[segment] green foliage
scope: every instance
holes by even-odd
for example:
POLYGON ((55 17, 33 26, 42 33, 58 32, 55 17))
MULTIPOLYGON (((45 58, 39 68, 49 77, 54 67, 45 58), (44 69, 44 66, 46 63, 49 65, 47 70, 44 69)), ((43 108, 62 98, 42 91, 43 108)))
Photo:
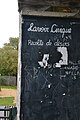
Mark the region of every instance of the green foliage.
POLYGON ((5 47, 9 47, 9 48, 18 50, 18 44, 19 38, 17 37, 18 38, 14 38, 10 37, 9 39, 9 43, 5 43, 4 46, 5 47))
POLYGON ((9 75, 16 76, 17 72, 18 57, 18 44, 19 38, 10 38, 9 41, 9 43, 4 44, 4 47, 2 48, 0 48, 0 64, 1 62, 0 67, 0 74, 3 75, 9 75))
POLYGON ((14 97, 0 97, 0 106, 7 106, 5 105, 10 106, 14 106, 15 105, 14 102, 14 97))
POLYGON ((0 86, 2 88, 13 89, 17 89, 17 86, 0 86))

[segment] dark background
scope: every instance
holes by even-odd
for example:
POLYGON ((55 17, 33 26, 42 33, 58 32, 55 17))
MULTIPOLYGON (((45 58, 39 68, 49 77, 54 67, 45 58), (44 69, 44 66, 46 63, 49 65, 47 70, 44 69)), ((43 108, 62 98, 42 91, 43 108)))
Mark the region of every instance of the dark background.
POLYGON ((79 120, 80 118, 80 19, 70 18, 41 17, 35 16, 22 16, 23 23, 22 24, 22 37, 21 58, 22 65, 21 74, 21 101, 20 106, 21 104, 20 116, 21 120, 79 120), (50 28, 52 24, 57 24, 59 28, 60 27, 71 28, 72 30, 71 34, 65 34, 62 38, 62 34, 58 33, 52 34, 54 33, 28 32, 27 30, 32 22, 37 26, 42 26, 46 25, 50 28), (68 65, 64 65, 59 68, 53 66, 61 59, 61 53, 57 51, 57 46, 54 46, 54 42, 55 42, 59 39, 60 42, 69 42, 69 46, 66 47, 68 52, 68 65), (40 67, 38 61, 42 61, 44 54, 49 54, 48 66, 46 68, 40 67), (43 46, 34 46, 28 45, 28 40, 36 41, 39 39, 43 40, 44 44, 43 46), (50 46, 46 46, 46 42, 48 42, 50 38, 52 45, 50 46))

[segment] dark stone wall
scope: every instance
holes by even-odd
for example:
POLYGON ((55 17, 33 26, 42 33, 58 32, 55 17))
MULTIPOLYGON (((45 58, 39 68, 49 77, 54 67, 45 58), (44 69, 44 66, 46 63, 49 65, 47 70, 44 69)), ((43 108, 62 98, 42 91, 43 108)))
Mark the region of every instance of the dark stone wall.
POLYGON ((20 113, 20 120, 79 120, 80 118, 80 19, 70 18, 60 18, 50 17, 26 16, 22 16, 22 21, 23 19, 22 26, 22 37, 21 58, 22 65, 21 74, 21 99, 20 108, 21 106, 20 113))
POLYGON ((62 12, 67 12, 67 9, 72 10, 73 10, 74 13, 75 11, 80 9, 80 1, 78 0, 43 0, 45 1, 41 0, 18 0, 19 8, 19 10, 21 10, 25 8, 25 9, 30 10, 39 10, 39 11, 43 10, 43 11, 47 10, 47 8, 53 7, 53 11, 52 9, 50 10, 54 12, 54 7, 57 7, 56 10, 60 8, 62 9, 63 7, 64 11, 62 12))

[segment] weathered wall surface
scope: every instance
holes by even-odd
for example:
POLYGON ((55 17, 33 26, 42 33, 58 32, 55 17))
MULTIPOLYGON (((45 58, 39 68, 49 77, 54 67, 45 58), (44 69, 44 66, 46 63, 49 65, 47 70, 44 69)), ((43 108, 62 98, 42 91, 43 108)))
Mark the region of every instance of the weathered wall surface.
MULTIPOLYGON (((75 32, 76 28, 75 26, 75 22, 71 22, 71 24, 66 22, 64 25, 62 21, 60 24, 55 22, 56 24, 66 28, 66 24, 67 23, 68 27, 72 26, 73 35, 71 31, 70 35, 71 34, 69 37, 68 33, 61 35, 60 33, 53 35, 49 32, 51 31, 41 32, 35 32, 32 28, 46 27, 46 26, 50 28, 51 20, 49 23, 49 21, 45 23, 46 20, 42 20, 40 21, 33 17, 35 16, 38 17, 71 17, 80 18, 80 1, 78 0, 43 0, 45 1, 39 0, 18 0, 19 9, 20 17, 20 29, 19 33, 20 37, 19 54, 19 59, 18 86, 18 91, 17 106, 18 110, 17 115, 17 120, 47 120, 51 120, 54 118, 55 120, 59 120, 72 119, 78 120, 80 117, 79 115, 80 113, 79 107, 76 107, 79 103, 78 104, 79 98, 79 93, 77 85, 79 84, 79 69, 77 69, 78 71, 76 75, 75 76, 76 68, 76 67, 74 63, 74 59, 78 59, 73 56, 72 56, 71 52, 78 56, 79 55, 74 52, 72 52, 76 48, 75 39, 76 38, 72 36, 77 36, 78 32, 75 32), (53 60, 57 57, 53 57, 56 55, 55 52, 54 51, 63 55, 60 60, 56 62, 56 66, 54 65, 53 64, 53 60), (22 17, 24 16, 32 16, 32 19, 28 18, 26 19, 22 17), (44 45, 40 46, 39 46, 38 42, 43 42, 44 45), (30 31, 27 30, 27 26, 29 29, 29 25, 31 27, 30 31), (55 45, 55 43, 53 42, 60 42, 59 44, 55 45), (75 105, 75 110, 73 110, 73 105, 74 107, 75 105), (41 54, 42 59, 39 59, 41 54), (54 44, 52 47, 51 43, 53 43, 54 44), (72 59, 73 63, 69 60, 72 59), (47 47, 47 42, 49 43, 47 47), (56 50, 53 51, 53 49, 57 49, 56 50), (57 67, 55 68, 50 68, 52 67, 57 67), (64 67, 64 66, 68 66, 69 67, 64 67), (53 55, 52 57, 52 53, 54 53, 53 55), (50 64, 47 63, 50 62, 50 64), (31 22, 32 24, 29 23, 31 22), (49 33, 47 34, 44 33, 49 33), (56 40, 58 39, 59 41, 56 40), (38 50, 43 50, 41 51, 38 50), (69 50, 70 52, 67 51, 69 50), (38 54, 39 51, 39 56, 38 54), (73 67, 70 66, 75 66, 73 67)), ((77 60, 78 64, 79 64, 79 59, 77 60)), ((77 37, 77 42, 79 42, 78 39, 77 37)), ((80 25, 80 24, 78 22, 76 23, 80 25)), ((49 30, 51 29, 47 29, 45 30, 49 30)), ((54 26, 57 27, 59 26, 54 26)))
POLYGON ((73 119, 78 120, 80 119, 80 89, 80 34, 80 19, 70 18, 43 17, 35 16, 28 16, 23 15, 22 18, 22 39, 21 44, 22 42, 21 53, 21 81, 20 108, 20 118, 17 120, 54 120, 52 119, 59 120, 75 120, 73 119))
POLYGON ((57 12, 55 11, 62 12, 60 11, 65 12, 76 12, 80 10, 80 0, 43 0, 45 1, 41 0, 18 0, 19 10, 19 12, 25 8, 26 10, 39 11, 48 11, 57 12))

